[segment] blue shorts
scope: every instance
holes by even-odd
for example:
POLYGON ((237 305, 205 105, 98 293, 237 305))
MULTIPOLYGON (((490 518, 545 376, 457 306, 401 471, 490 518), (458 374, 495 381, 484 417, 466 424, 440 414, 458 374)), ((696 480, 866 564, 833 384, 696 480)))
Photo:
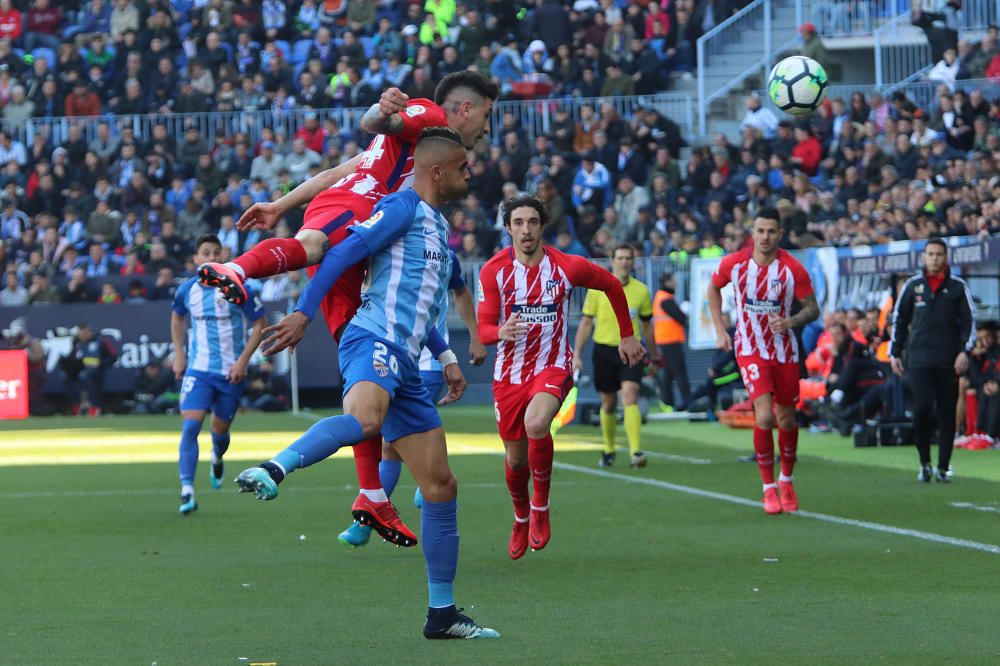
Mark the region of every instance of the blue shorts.
POLYGON ((339 362, 344 384, 345 397, 355 384, 366 381, 375 383, 389 393, 391 400, 386 418, 381 428, 382 435, 385 440, 394 442, 409 435, 430 431, 443 425, 417 367, 404 349, 358 326, 348 325, 339 344, 339 362))
POLYGON ((420 373, 421 378, 426 388, 431 401, 436 404, 443 396, 446 388, 443 372, 439 370, 433 371, 421 370, 420 373))
POLYGON ((230 384, 225 376, 218 374, 194 370, 188 370, 182 380, 180 398, 180 410, 198 410, 211 411, 219 419, 230 422, 234 419, 245 388, 245 382, 230 384))

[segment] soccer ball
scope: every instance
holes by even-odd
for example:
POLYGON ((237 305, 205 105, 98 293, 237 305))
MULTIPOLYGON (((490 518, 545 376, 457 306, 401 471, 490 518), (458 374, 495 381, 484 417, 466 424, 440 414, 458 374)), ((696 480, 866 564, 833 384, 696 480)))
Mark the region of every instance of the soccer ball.
POLYGON ((767 91, 772 102, 781 110, 792 115, 806 115, 815 111, 824 98, 829 84, 827 75, 822 65, 812 59, 802 56, 792 56, 779 61, 771 71, 768 77, 767 91))

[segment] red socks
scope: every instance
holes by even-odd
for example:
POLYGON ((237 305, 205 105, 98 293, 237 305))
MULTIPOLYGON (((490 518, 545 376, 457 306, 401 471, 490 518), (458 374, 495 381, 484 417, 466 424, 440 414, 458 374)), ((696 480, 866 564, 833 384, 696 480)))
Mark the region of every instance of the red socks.
POLYGON ((754 448, 757 462, 763 483, 767 485, 775 483, 774 476, 774 447, 772 431, 770 429, 766 430, 754 426, 754 448))
POLYGON ((531 471, 529 466, 525 466, 518 469, 512 469, 509 465, 505 463, 506 479, 507 484, 514 506, 515 516, 525 521, 528 519, 530 509, 528 491, 528 482, 531 471))
POLYGON ((781 474, 786 477, 791 477, 793 473, 796 457, 798 437, 798 429, 797 427, 790 431, 786 431, 779 428, 779 436, 778 440, 780 453, 781 467, 781 474))
POLYGON ((379 463, 381 459, 382 439, 379 435, 353 446, 356 469, 360 488, 366 490, 374 490, 381 489, 382 485, 379 474, 379 463))
POLYGON ((271 238, 260 242, 249 251, 233 260, 244 272, 245 278, 257 278, 270 276, 301 268, 306 265, 307 257, 305 249, 300 241, 294 238, 287 238, 283 239, 271 238))
POLYGON ((534 507, 539 509, 547 507, 548 504, 554 453, 553 441, 551 435, 547 435, 540 439, 529 438, 528 458, 533 480, 533 490, 532 503, 534 507))

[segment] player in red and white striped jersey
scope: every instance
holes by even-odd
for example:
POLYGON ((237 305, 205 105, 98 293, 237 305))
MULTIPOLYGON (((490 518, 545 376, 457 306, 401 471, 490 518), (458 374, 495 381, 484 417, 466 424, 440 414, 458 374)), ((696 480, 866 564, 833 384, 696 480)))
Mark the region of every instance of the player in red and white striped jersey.
POLYGON ((623 361, 633 366, 641 361, 645 352, 634 334, 625 294, 619 281, 609 272, 581 257, 566 255, 542 243, 542 228, 549 219, 542 201, 528 196, 514 199, 504 209, 504 224, 513 239, 513 246, 500 252, 487 262, 480 272, 478 320, 480 341, 485 345, 498 344, 493 386, 498 429, 506 450, 506 480, 514 504, 515 520, 508 550, 512 559, 519 559, 530 545, 535 550, 543 549, 550 539, 549 494, 554 445, 550 433, 551 423, 573 383, 572 372, 573 352, 568 340, 568 312, 570 292, 576 286, 604 291, 612 305, 622 334, 619 352, 623 361), (528 479, 533 478, 533 495, 529 504, 528 479))
POLYGON ((763 484, 765 512, 772 514, 798 510, 798 501, 792 481, 798 436, 794 410, 799 396, 799 378, 798 347, 794 330, 816 319, 819 311, 809 275, 800 263, 787 252, 778 248, 782 233, 777 210, 766 208, 759 212, 752 225, 753 247, 724 257, 712 278, 707 297, 716 331, 717 346, 727 351, 735 349, 738 365, 755 410, 754 447, 763 484), (731 339, 723 323, 721 288, 732 283, 735 293, 735 339, 731 339), (773 429, 777 422, 782 472, 776 485, 774 478, 774 454, 773 429), (799 313, 792 315, 793 305, 797 300, 801 306, 799 313))
MULTIPOLYGON (((267 239, 229 264, 207 264, 199 268, 199 278, 207 285, 219 287, 228 300, 244 299, 243 278, 267 276, 319 263, 327 251, 346 237, 349 226, 368 220, 375 204, 386 194, 410 187, 415 146, 424 128, 446 125, 459 132, 467 149, 473 147, 489 130, 490 115, 499 91, 497 85, 479 73, 464 71, 445 76, 435 90, 436 103, 426 99, 411 100, 396 88, 389 88, 361 119, 362 130, 377 134, 366 151, 347 162, 311 178, 275 202, 256 204, 243 213, 236 227, 243 231, 257 227, 271 230, 288 211, 308 204, 302 229, 291 239, 267 239)), ((332 335, 337 339, 360 305, 360 289, 366 273, 367 261, 346 269, 320 306, 332 335)), ((398 517, 386 498, 378 473, 382 442, 378 436, 353 447, 361 492, 390 516, 385 526, 396 529, 398 517)), ((302 337, 310 320, 298 311, 280 322, 285 346, 294 346, 302 337)))

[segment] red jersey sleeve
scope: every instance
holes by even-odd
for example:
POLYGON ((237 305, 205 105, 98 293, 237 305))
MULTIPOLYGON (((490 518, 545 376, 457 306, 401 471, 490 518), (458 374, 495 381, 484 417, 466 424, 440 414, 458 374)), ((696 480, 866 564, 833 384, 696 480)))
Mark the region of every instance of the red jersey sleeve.
POLYGON ((496 280, 497 268, 494 262, 487 262, 480 271, 478 286, 478 305, 477 314, 479 339, 482 345, 489 345, 496 344, 499 340, 500 295, 496 280))
POLYGON ((794 295, 797 300, 801 300, 814 293, 810 275, 799 261, 790 255, 787 255, 787 262, 794 279, 794 295))
POLYGON ((634 331, 627 301, 622 285, 613 274, 582 257, 571 255, 559 255, 560 264, 570 281, 573 285, 601 291, 608 297, 616 316, 622 338, 634 336, 634 331))
POLYGON ((736 264, 741 253, 735 253, 723 257, 715 272, 711 275, 711 280, 715 287, 721 289, 730 283, 733 266, 736 264))
POLYGON ((406 110, 398 114, 403 122, 403 129, 396 135, 402 140, 408 142, 416 142, 420 137, 423 130, 428 127, 436 127, 447 126, 447 118, 442 108, 428 99, 419 98, 408 101, 406 110))

